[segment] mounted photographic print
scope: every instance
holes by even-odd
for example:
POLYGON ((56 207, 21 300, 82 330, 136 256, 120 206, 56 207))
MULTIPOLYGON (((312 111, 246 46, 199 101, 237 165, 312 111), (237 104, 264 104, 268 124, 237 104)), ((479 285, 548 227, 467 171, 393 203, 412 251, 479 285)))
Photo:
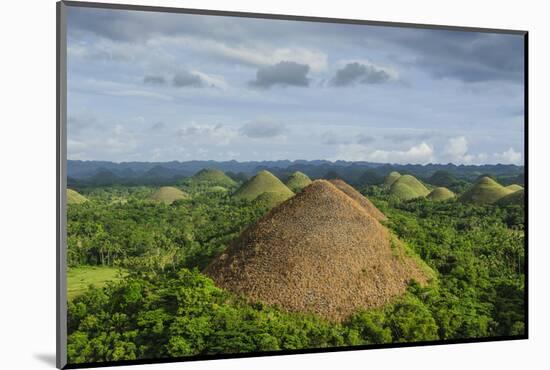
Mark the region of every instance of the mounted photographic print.
POLYGON ((527 32, 521 31, 478 29, 321 18, 72 2, 60 2, 58 12, 58 367, 67 368, 181 361, 517 339, 527 339, 527 32))

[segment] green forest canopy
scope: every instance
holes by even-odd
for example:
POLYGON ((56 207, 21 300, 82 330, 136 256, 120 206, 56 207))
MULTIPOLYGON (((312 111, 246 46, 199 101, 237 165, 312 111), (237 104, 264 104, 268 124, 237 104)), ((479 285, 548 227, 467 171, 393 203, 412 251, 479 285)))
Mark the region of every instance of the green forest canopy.
POLYGON ((200 271, 246 227, 266 213, 269 208, 260 202, 236 201, 226 192, 206 193, 189 188, 189 197, 169 205, 148 201, 155 188, 118 186, 89 188, 83 193, 89 201, 68 206, 68 252, 69 274, 94 266, 110 269, 123 269, 124 274, 78 292, 70 297, 68 353, 70 363, 204 354, 231 353, 383 343, 522 335, 524 331, 524 262, 523 209, 521 205, 478 205, 454 201, 434 202, 421 198, 403 202, 390 195, 388 187, 368 186, 361 189, 388 217, 387 226, 438 274, 437 284, 423 288, 412 283, 407 293, 384 307, 357 312, 341 323, 325 321, 313 315, 291 314, 259 303, 251 304, 218 288, 200 271))

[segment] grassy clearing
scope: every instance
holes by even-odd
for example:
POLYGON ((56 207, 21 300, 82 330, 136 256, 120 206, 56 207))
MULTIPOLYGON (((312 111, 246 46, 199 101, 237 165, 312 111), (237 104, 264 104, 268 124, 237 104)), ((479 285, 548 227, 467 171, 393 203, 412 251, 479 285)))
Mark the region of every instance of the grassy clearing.
POLYGON ((83 293, 88 289, 89 285, 92 285, 97 288, 101 288, 109 281, 116 281, 126 274, 125 270, 119 268, 95 266, 84 266, 80 267, 69 268, 67 274, 67 296, 70 301, 77 296, 83 293))

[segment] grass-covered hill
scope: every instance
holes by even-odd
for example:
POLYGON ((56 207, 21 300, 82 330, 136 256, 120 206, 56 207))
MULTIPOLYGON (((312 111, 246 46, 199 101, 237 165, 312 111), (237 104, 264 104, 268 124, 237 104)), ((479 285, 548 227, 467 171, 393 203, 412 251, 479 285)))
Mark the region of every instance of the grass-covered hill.
MULTIPOLYGON (((238 200, 245 200, 252 201, 262 194, 267 192, 272 193, 278 193, 278 199, 287 199, 293 196, 294 194, 284 183, 271 173, 265 170, 262 170, 242 185, 233 195, 233 199, 238 200)), ((274 194, 269 195, 269 197, 273 198, 274 194)))
POLYGON ((235 186, 237 183, 223 172, 217 169, 208 168, 210 169, 203 169, 199 171, 190 178, 190 184, 203 184, 215 186, 230 187, 235 186))
POLYGON ((431 192, 417 179, 411 175, 402 175, 397 178, 392 184, 390 188, 390 194, 398 198, 403 200, 407 200, 426 196, 431 192))
POLYGON ((433 190, 427 195, 427 198, 434 201, 443 201, 455 198, 455 194, 451 191, 445 187, 438 187, 433 190))
POLYGON ((288 188, 294 192, 297 192, 301 190, 312 182, 310 178, 302 172, 297 171, 295 172, 289 176, 285 183, 288 188))
POLYGON ((388 186, 388 187, 392 185, 401 175, 400 173, 396 171, 391 171, 384 179, 384 185, 388 186))
POLYGON ((514 192, 519 191, 525 189, 520 185, 516 184, 512 184, 505 187, 505 188, 514 192))
POLYGON ((501 206, 516 205, 523 206, 524 204, 524 189, 523 189, 516 191, 505 196, 499 199, 496 203, 497 204, 501 206))
POLYGON ((288 199, 289 199, 288 194, 279 192, 268 191, 261 194, 257 197, 255 198, 254 202, 260 203, 268 208, 272 208, 280 204, 288 199))
POLYGON ((170 204, 177 200, 184 199, 188 197, 186 193, 177 188, 169 186, 165 186, 160 188, 151 195, 151 199, 156 201, 165 203, 166 204, 170 204))
POLYGON ((67 189, 67 204, 80 204, 86 202, 88 199, 76 191, 72 189, 67 189))
POLYGON ((379 307, 406 292, 409 281, 414 280, 424 285, 434 274, 418 257, 414 258, 396 238, 353 199, 326 180, 316 180, 296 195, 283 203, 247 229, 219 256, 205 269, 205 273, 213 278, 218 286, 247 297, 252 302, 259 301, 278 306, 288 311, 313 313, 331 321, 341 321, 359 309, 379 307))
POLYGON ((478 204, 490 204, 495 202, 507 195, 513 193, 513 191, 504 187, 493 179, 487 176, 484 176, 477 180, 459 199, 462 202, 478 204))

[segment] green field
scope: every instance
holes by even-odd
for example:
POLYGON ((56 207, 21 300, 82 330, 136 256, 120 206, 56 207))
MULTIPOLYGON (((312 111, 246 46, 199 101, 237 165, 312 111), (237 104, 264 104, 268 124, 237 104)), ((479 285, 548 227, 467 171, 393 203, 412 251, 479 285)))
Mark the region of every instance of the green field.
POLYGON ((87 266, 81 267, 73 267, 68 269, 67 276, 67 296, 69 300, 71 300, 76 297, 87 291, 89 286, 91 285, 97 288, 101 288, 109 281, 116 281, 126 274, 125 270, 113 267, 87 266))

